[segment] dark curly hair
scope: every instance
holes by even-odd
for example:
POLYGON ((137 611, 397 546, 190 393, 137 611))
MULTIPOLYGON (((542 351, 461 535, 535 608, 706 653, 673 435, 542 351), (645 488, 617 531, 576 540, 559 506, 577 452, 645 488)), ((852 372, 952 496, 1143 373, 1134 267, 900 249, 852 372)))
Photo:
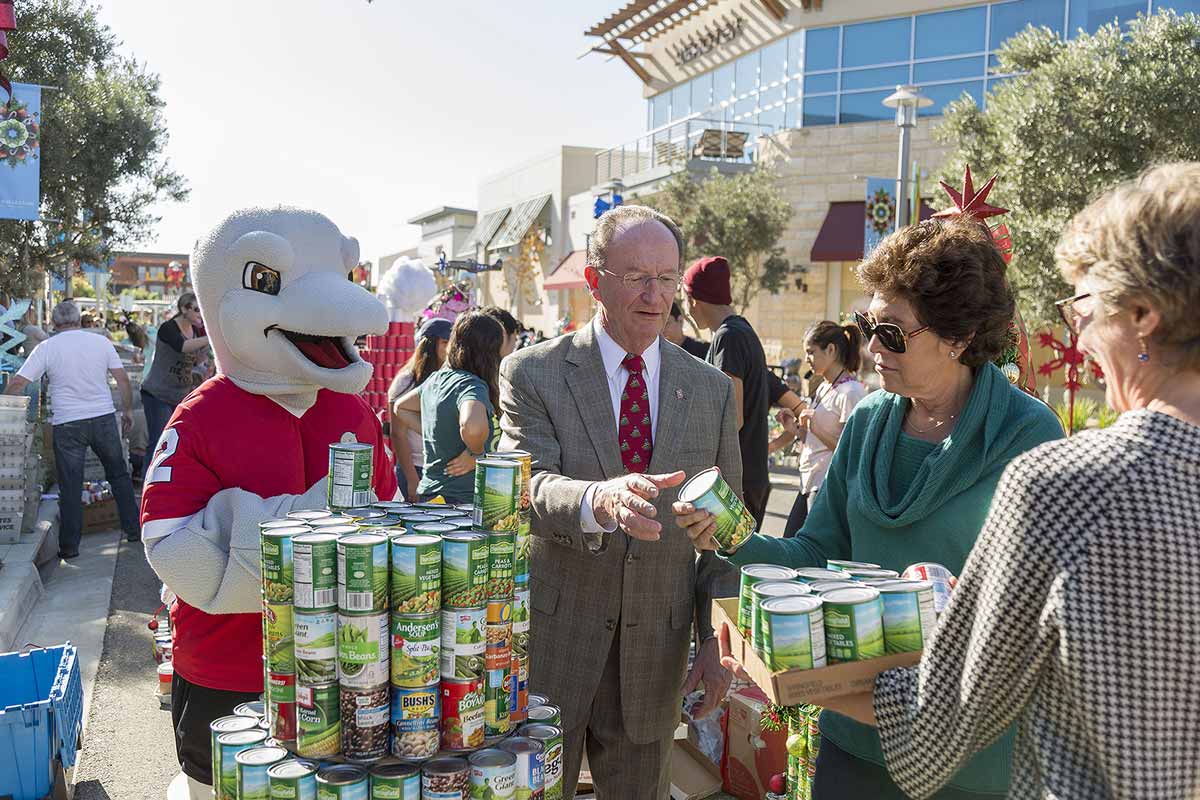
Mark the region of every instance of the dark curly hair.
POLYGON ((968 367, 978 367, 997 358, 1009 344, 1009 329, 1015 313, 1015 296, 1006 277, 1006 265, 986 225, 968 218, 953 217, 945 219, 932 219, 902 229, 885 238, 858 269, 859 278, 867 292, 903 298, 911 302, 922 325, 928 325, 941 339, 969 341, 959 360, 968 367))

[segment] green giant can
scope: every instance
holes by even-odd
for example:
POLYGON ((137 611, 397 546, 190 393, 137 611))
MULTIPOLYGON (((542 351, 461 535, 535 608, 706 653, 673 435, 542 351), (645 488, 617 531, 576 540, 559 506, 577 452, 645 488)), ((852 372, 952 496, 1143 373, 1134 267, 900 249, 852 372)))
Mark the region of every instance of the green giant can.
POLYGON ((297 611, 294 615, 294 648, 297 674, 301 682, 311 685, 331 682, 337 680, 337 613, 333 611, 305 612, 297 611))
POLYGON ((415 614, 434 613, 441 608, 442 539, 436 535, 415 534, 392 537, 390 541, 391 553, 391 603, 393 614, 415 614))
POLYGON ((295 672, 293 636, 293 606, 289 603, 264 603, 263 611, 265 636, 264 651, 266 655, 268 672, 278 674, 290 674, 295 672))
POLYGON ((883 656, 885 652, 882 617, 883 607, 880 592, 873 587, 858 586, 851 588, 832 589, 821 595, 824 605, 824 619, 829 662, 836 663, 863 660, 883 656))
POLYGON ((752 630, 752 602, 751 589, 756 583, 768 581, 785 581, 792 580, 795 576, 794 571, 790 568, 768 564, 751 564, 740 567, 740 584, 737 627, 744 637, 750 637, 752 630))
POLYGON ((698 509, 714 513, 717 528, 713 538, 723 552, 731 553, 743 544, 756 529, 756 521, 749 511, 722 477, 719 468, 714 467, 694 475, 680 489, 678 497, 680 501, 690 503, 698 509))
POLYGON ((354 443, 336 443, 329 446, 329 466, 327 484, 327 506, 333 510, 341 510, 367 506, 373 501, 371 497, 374 447, 370 444, 354 443))

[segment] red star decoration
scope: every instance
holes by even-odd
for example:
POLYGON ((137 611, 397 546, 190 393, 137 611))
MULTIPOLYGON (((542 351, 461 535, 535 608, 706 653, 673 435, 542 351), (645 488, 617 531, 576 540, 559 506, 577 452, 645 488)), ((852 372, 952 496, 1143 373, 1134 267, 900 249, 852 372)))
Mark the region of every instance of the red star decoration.
POLYGON ((986 202, 987 197, 994 186, 998 176, 994 175, 987 182, 977 193, 974 189, 971 169, 968 164, 965 171, 964 188, 961 193, 944 181, 940 181, 940 185, 950 196, 955 205, 934 214, 934 218, 962 215, 971 216, 979 220, 1008 213, 1008 209, 992 206, 986 202))

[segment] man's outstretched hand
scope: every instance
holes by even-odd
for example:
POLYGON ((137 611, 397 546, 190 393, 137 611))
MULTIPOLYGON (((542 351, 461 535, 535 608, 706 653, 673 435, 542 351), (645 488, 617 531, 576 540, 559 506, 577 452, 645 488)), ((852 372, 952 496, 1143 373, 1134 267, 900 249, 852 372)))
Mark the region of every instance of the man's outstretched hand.
POLYGON ((593 512, 597 522, 606 528, 615 521, 619 529, 635 539, 654 541, 660 538, 662 524, 656 520, 657 510, 653 502, 659 495, 661 489, 675 487, 683 482, 685 474, 682 470, 671 473, 654 475, 642 474, 631 474, 597 484, 592 497, 593 512))

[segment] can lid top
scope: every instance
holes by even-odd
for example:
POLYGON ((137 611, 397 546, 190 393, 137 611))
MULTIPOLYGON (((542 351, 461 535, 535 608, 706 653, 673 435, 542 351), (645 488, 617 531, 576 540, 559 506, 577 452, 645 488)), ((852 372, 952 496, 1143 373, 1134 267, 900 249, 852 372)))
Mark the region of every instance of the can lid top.
POLYGON ((822 607, 822 598, 810 595, 794 595, 788 596, 774 597, 764 601, 762 607, 764 611, 779 613, 807 613, 822 607))
POLYGON ((231 732, 250 730, 257 727, 258 721, 258 716, 248 716, 235 714, 219 718, 213 721, 210 725, 210 730, 216 733, 221 734, 231 732))
POLYGON ((378 502, 371 504, 371 508, 388 511, 400 510, 410 508, 413 504, 403 501, 378 501, 378 502))
POLYGON ((304 777, 309 775, 313 775, 318 771, 315 765, 298 760, 290 759, 275 764, 268 769, 268 776, 288 779, 304 777))
POLYGON ((844 560, 827 560, 827 568, 834 570, 859 569, 879 569, 880 565, 875 563, 844 560))
POLYGON ((348 524, 353 522, 353 518, 346 515, 340 512, 336 513, 329 512, 324 516, 318 518, 314 518, 313 522, 319 526, 323 526, 343 524, 348 524))
POLYGON ((312 529, 306 525, 297 525, 295 520, 290 520, 291 525, 287 526, 271 526, 273 527, 260 526, 261 535, 269 537, 289 538, 311 532, 312 529))
POLYGON ((258 729, 258 720, 246 717, 250 721, 252 729, 244 730, 236 730, 220 734, 217 739, 218 744, 234 746, 259 743, 268 738, 265 731, 258 729))
POLYGON ((334 525, 313 525, 314 532, 331 533, 341 535, 352 532, 357 532, 358 528, 352 520, 346 523, 341 523, 334 525))
POLYGON ((854 588, 861 586, 859 583, 846 579, 843 580, 816 581, 808 585, 813 592, 822 593, 835 589, 854 588))
POLYGON ((486 541, 487 537, 486 533, 475 531, 459 531, 445 533, 442 538, 449 541, 486 541))
POLYGON ((516 764, 516 755, 511 752, 497 748, 486 748, 474 752, 469 755, 467 760, 472 766, 487 767, 504 767, 516 764))
POLYGON ((387 537, 381 535, 376 533, 369 533, 357 532, 356 528, 356 533, 349 533, 338 537, 339 544, 348 545, 377 545, 387 542, 387 537))
POLYGON ((696 474, 682 485, 678 494, 678 499, 683 502, 690 502, 698 498, 710 489, 720 477, 720 473, 718 467, 713 467, 696 474))
POLYGON ((457 504, 453 506, 457 510, 468 513, 473 513, 474 509, 474 505, 470 503, 463 503, 461 504, 457 504))
POLYGON ((403 522, 408 523, 415 523, 438 522, 441 518, 421 510, 405 510, 397 513, 398 518, 403 522))
POLYGON ((284 517, 262 521, 259 525, 260 529, 292 527, 307 527, 302 524, 302 520, 297 517, 284 517))
POLYGON ((289 512, 284 518, 303 520, 318 519, 333 516, 331 511, 319 509, 312 509, 289 512))
POLYGON ((328 784, 340 785, 353 783, 367 779, 368 775, 367 771, 361 767, 345 764, 334 764, 320 767, 317 774, 318 781, 328 784))
POLYGON ((397 522, 397 518, 384 515, 378 516, 380 517, 359 519, 356 524, 359 529, 375 529, 381 532, 394 528, 397 522))
POLYGON ((331 541, 335 541, 337 537, 335 533, 323 531, 302 534, 293 538, 293 543, 318 543, 331 541))
POLYGON ((764 598, 773 597, 807 595, 813 591, 809 585, 794 581, 765 581, 754 585, 751 589, 751 593, 764 598))
POLYGON ((360 506, 346 509, 342 512, 342 515, 361 518, 363 515, 374 516, 382 516, 385 512, 372 506, 360 506))
POLYGON ((256 717, 263 716, 265 705, 263 701, 259 700, 257 701, 250 701, 242 703, 235 707, 234 712, 235 715, 256 717))
POLYGON ((370 768, 370 775, 376 777, 385 778, 404 777, 416 774, 420 771, 419 765, 402 763, 389 763, 387 764, 376 764, 370 768))
POLYGON ((454 525, 443 522, 422 522, 411 525, 413 531, 421 533, 434 533, 439 534, 453 531, 457 529, 454 525))
POLYGON ((868 602, 879 597, 880 593, 876 588, 867 586, 856 586, 856 587, 832 589, 821 594, 821 599, 829 603, 857 603, 868 602))
POLYGON ((762 579, 773 579, 786 580, 795 577, 795 571, 789 568, 776 565, 766 564, 753 564, 742 566, 741 573, 762 579))
POLYGON ((910 592, 929 590, 933 590, 933 582, 922 580, 903 579, 901 580, 893 580, 886 583, 880 584, 875 587, 881 592, 887 593, 910 592))
POLYGON ((558 707, 547 704, 543 704, 534 707, 530 707, 527 712, 527 718, 532 722, 549 720, 560 716, 561 712, 558 707))
POLYGON ((562 737, 563 733, 561 727, 547 724, 529 724, 527 723, 518 730, 519 735, 538 740, 544 740, 562 737))
POLYGON ((251 766, 273 765, 289 757, 289 753, 285 748, 264 746, 251 748, 235 754, 235 761, 240 764, 251 766))
POLYGON ((497 745, 498 748, 514 754, 529 754, 542 752, 545 748, 544 743, 540 741, 524 736, 519 735, 508 738, 497 745))
POLYGON ((394 546, 413 547, 440 543, 441 537, 436 535, 426 534, 419 534, 403 533, 390 538, 394 546))
POLYGON ((519 461, 507 458, 499 457, 495 454, 487 454, 485 457, 476 461, 477 467, 481 465, 486 467, 509 468, 516 468, 520 466, 519 461))
POLYGON ((441 509, 429 509, 428 514, 442 519, 459 518, 471 512, 464 512, 457 508, 453 507, 448 507, 441 509))
POLYGON ((366 443, 349 442, 345 443, 334 443, 330 445, 330 450, 355 451, 373 450, 374 445, 366 443))
POLYGON ((485 454, 486 458, 516 459, 529 458, 533 458, 530 452, 522 450, 502 450, 489 452, 485 454))
POLYGON ((793 570, 799 578, 839 580, 844 577, 841 571, 817 567, 819 568, 800 568, 793 570))
POLYGON ((462 772, 468 768, 468 763, 466 759, 457 757, 446 756, 444 757, 437 757, 425 762, 421 769, 424 774, 446 774, 462 772))
POLYGON ((893 570, 870 568, 850 568, 845 570, 846 573, 855 578, 898 578, 900 574, 893 570))

